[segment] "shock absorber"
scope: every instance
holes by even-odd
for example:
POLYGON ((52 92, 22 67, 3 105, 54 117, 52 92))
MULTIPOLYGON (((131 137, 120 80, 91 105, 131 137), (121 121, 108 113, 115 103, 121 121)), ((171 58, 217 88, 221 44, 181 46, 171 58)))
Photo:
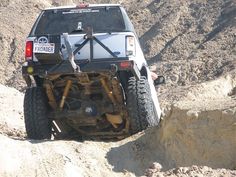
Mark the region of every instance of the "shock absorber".
MULTIPOLYGON (((106 117, 109 122, 111 123, 114 128, 118 128, 120 124, 124 123, 123 122, 121 115, 118 113, 112 114, 106 113, 106 117)), ((109 87, 105 78, 102 78, 101 81, 103 87, 106 93, 110 99, 111 101, 114 105, 114 106, 118 106, 116 98, 115 98, 113 93, 111 89, 109 87)))
POLYGON ((65 87, 62 98, 60 104, 60 110, 62 110, 63 109, 66 97, 67 97, 72 84, 72 81, 70 80, 68 80, 65 87))
POLYGON ((101 82, 103 87, 106 93, 114 105, 118 104, 117 103, 115 98, 107 83, 105 79, 103 78, 102 77, 101 82))

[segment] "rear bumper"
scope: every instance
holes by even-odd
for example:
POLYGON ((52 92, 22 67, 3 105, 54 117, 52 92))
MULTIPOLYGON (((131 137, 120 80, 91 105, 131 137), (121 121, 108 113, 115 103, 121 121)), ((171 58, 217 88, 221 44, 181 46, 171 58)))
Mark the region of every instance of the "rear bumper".
MULTIPOLYGON (((132 61, 128 60, 128 58, 124 58, 117 60, 111 59, 99 59, 99 61, 94 61, 94 60, 90 62, 83 60, 85 61, 75 61, 75 62, 80 68, 81 72, 93 73, 104 72, 110 72, 115 73, 118 71, 131 71, 136 78, 139 79, 140 77, 140 73, 138 69, 136 64, 132 61)), ((30 62, 24 63, 26 64, 22 66, 22 74, 24 78, 25 78, 31 75, 32 76, 37 75, 46 78, 48 74, 49 75, 62 74, 60 75, 67 74, 74 74, 76 73, 73 69, 69 61, 65 60, 61 62, 61 63, 53 65, 42 65, 38 62, 30 62)))

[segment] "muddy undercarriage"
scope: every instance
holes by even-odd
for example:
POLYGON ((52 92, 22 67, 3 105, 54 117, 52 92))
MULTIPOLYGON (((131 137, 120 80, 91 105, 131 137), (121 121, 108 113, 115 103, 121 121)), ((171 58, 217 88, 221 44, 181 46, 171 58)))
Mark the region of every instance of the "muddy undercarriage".
POLYGON ((128 135, 129 131, 129 125, 127 109, 126 110, 125 95, 119 80, 116 76, 113 76, 109 73, 103 72, 105 73, 81 73, 70 75, 55 75, 49 76, 47 80, 44 81, 44 89, 45 87, 50 107, 49 117, 53 122, 53 134, 58 137, 63 136, 73 136, 74 131, 76 136, 102 136, 103 138, 108 137, 123 137, 128 135))
POLYGON ((28 137, 34 139, 50 139, 52 134, 57 139, 84 137, 104 139, 121 139, 141 131, 152 126, 158 125, 160 117, 156 111, 152 97, 149 83, 146 76, 142 76, 138 70, 136 65, 133 61, 123 60, 114 61, 108 60, 109 61, 89 62, 84 65, 80 64, 80 71, 76 72, 71 69, 71 65, 68 61, 51 68, 47 66, 34 63, 22 67, 23 75, 28 85, 25 96, 24 102, 25 124, 28 137))

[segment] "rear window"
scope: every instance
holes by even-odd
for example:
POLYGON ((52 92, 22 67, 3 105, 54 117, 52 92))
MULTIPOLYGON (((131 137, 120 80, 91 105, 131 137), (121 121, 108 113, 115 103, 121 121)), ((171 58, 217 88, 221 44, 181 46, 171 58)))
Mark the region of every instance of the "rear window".
POLYGON ((74 9, 68 9, 50 10, 44 11, 37 24, 34 30, 32 35, 58 34, 67 33, 84 33, 84 31, 77 29, 85 29, 88 27, 92 27, 94 32, 118 32, 125 31, 125 25, 121 11, 119 7, 95 7, 97 8, 74 9))

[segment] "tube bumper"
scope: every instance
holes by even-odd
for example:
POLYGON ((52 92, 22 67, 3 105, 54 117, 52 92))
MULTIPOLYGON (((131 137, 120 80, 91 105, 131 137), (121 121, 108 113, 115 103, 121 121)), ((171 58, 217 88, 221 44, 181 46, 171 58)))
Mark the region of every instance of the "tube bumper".
MULTIPOLYGON (((123 58, 118 60, 110 59, 99 59, 91 61, 87 60, 77 61, 74 62, 80 67, 80 72, 94 73, 105 72, 110 72, 115 73, 119 71, 131 71, 136 78, 139 79, 140 77, 140 73, 137 66, 132 60, 128 60, 128 58, 123 58)), ((76 74, 69 61, 65 60, 61 62, 62 63, 51 65, 42 65, 38 62, 29 62, 25 63, 22 67, 22 74, 24 78, 29 76, 30 75, 35 76, 33 75, 37 75, 43 77, 43 78, 48 76, 46 75, 63 74, 76 74)))

